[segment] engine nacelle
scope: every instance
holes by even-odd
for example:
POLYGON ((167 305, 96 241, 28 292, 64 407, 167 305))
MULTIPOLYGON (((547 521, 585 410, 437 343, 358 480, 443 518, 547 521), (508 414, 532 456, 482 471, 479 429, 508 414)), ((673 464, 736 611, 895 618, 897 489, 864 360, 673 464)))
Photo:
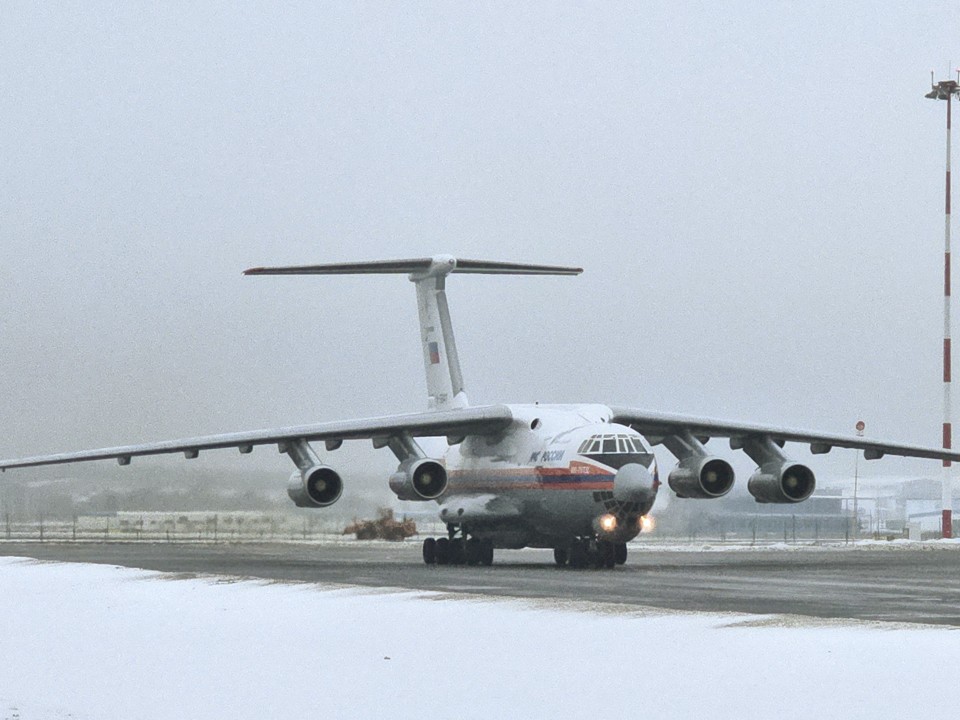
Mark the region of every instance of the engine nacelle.
POLYGON ((808 467, 788 460, 784 462, 772 462, 764 465, 748 480, 748 490, 758 503, 796 503, 807 499, 815 490, 815 476, 808 467))
POLYGON ((447 488, 447 474, 445 469, 439 462, 426 458, 404 460, 389 480, 389 487, 397 495, 400 500, 421 501, 433 500, 443 495, 447 488))
POLYGON ((331 468, 324 465, 314 465, 302 471, 295 471, 290 477, 288 485, 288 495, 298 507, 316 508, 329 506, 333 504, 341 497, 343 486, 341 476, 331 468))
POLYGON ((731 465, 723 459, 708 456, 692 455, 682 460, 668 475, 668 484, 678 497, 705 499, 722 497, 730 491, 734 484, 735 474, 731 465))

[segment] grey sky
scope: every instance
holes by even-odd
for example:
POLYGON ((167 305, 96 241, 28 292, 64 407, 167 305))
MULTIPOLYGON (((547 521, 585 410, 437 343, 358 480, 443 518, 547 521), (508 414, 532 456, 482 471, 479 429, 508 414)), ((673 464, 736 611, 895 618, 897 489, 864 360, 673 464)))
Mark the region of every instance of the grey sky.
MULTIPOLYGON (((582 264, 587 271, 578 279, 451 278, 449 294, 471 401, 599 401, 846 433, 862 415, 872 436, 933 445, 940 439, 944 104, 925 100, 931 67, 943 78, 955 60, 957 3, 765 3, 426 4, 5 3, 0 4, 0 343, 2 457, 419 409, 426 405, 413 288, 402 278, 242 278, 247 266, 418 256, 440 252, 495 259, 582 264)), ((290 470, 285 460, 262 450, 250 459, 214 452, 200 462, 290 470)), ((936 464, 892 461, 870 472, 937 472, 936 464)), ((853 457, 836 454, 815 463, 828 474, 849 472, 853 457)), ((361 446, 344 456, 388 468, 392 458, 361 446)))

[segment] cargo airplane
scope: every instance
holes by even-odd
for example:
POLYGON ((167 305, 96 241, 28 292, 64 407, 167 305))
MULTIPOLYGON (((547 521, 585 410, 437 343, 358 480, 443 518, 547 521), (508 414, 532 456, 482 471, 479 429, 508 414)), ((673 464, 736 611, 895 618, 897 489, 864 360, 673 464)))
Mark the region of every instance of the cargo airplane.
POLYGON ((426 564, 491 565, 495 548, 552 547, 557 565, 611 567, 626 562, 627 543, 640 533, 662 482, 652 447, 663 446, 677 461, 666 477, 670 487, 679 498, 714 499, 726 495, 735 483, 732 465, 704 448, 709 438, 728 438, 731 449, 743 451, 758 466, 746 486, 758 503, 798 503, 810 497, 815 487, 814 471, 784 454, 785 443, 806 443, 813 454, 827 453, 834 447, 861 449, 868 460, 893 455, 960 461, 958 452, 764 425, 683 416, 604 404, 470 406, 467 398, 445 292, 447 277, 453 274, 578 275, 582 268, 470 260, 443 255, 420 259, 248 269, 245 275, 407 274, 416 289, 428 401, 425 412, 243 432, 0 461, 0 470, 106 459, 128 465, 134 457, 176 452, 195 459, 202 451, 233 448, 248 454, 257 445, 275 445, 297 466, 288 483, 288 495, 299 507, 322 508, 335 504, 343 491, 343 476, 318 455, 311 443, 321 443, 330 455, 347 440, 370 440, 374 448, 389 448, 399 463, 388 484, 400 500, 434 502, 448 535, 424 540, 421 551, 426 564), (442 457, 432 457, 417 440, 426 437, 446 438, 449 447, 442 457))

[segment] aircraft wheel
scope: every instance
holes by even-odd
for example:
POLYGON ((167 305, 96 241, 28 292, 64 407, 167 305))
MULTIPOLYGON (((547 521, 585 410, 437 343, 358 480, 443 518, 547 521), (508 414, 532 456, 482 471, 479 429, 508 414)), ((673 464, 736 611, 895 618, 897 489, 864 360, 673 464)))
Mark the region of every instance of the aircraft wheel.
POLYGON ((436 540, 435 547, 435 560, 437 565, 446 565, 451 563, 450 541, 446 538, 440 538, 436 540))
POLYGON ((614 568, 616 564, 616 546, 610 542, 601 542, 598 549, 604 566, 608 569, 614 568))
POLYGON ((626 543, 618 543, 615 547, 615 561, 617 565, 621 565, 625 564, 628 555, 628 551, 626 543))
POLYGON ((605 543, 595 543, 590 547, 588 549, 588 564, 595 569, 602 569, 605 565, 605 559, 602 547, 605 543))
POLYGON ((450 552, 450 564, 457 565, 461 565, 465 564, 467 559, 466 554, 465 541, 461 540, 450 540, 449 544, 450 552))
POLYGON ((584 568, 587 564, 588 559, 587 552, 587 546, 581 541, 574 541, 570 547, 569 552, 569 563, 572 568, 579 569, 584 568))
POLYGON ((480 563, 482 555, 482 550, 480 541, 475 538, 470 538, 466 543, 465 553, 466 557, 466 563, 471 566, 475 566, 480 563))
POLYGON ((494 549, 492 541, 488 540, 481 541, 480 552, 480 563, 485 566, 490 566, 493 564, 494 554, 494 549))
POLYGON ((436 540, 433 538, 428 538, 423 541, 422 550, 423 559, 426 564, 431 565, 437 563, 436 540))
POLYGON ((562 547, 554 548, 553 550, 555 563, 558 567, 562 567, 566 565, 568 561, 569 557, 569 553, 567 549, 562 547))

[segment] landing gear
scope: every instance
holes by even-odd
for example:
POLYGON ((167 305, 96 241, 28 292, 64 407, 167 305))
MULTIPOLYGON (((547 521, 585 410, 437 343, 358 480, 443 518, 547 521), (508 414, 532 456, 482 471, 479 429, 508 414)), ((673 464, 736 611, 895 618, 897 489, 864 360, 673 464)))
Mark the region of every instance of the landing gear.
POLYGON ((485 566, 490 566, 493 564, 494 554, 494 549, 492 541, 488 540, 482 540, 480 548, 480 563, 485 566))
POLYGON ((450 563, 451 557, 450 541, 446 538, 438 538, 435 545, 436 550, 435 557, 437 565, 446 565, 450 563))
POLYGON ((422 552, 424 563, 430 565, 436 563, 437 556, 436 549, 436 540, 433 538, 428 538, 423 541, 422 552))
POLYGON ((465 557, 467 565, 474 566, 479 565, 481 558, 481 544, 479 540, 475 538, 471 538, 466 541, 465 557))
POLYGON ((588 551, 588 541, 584 540, 575 540, 571 545, 569 551, 569 564, 571 568, 577 569, 581 569, 587 566, 589 560, 588 551))
POLYGON ((617 565, 622 565, 626 563, 627 557, 627 547, 626 543, 618 543, 615 547, 615 561, 617 565))
POLYGON ((617 544, 606 541, 600 541, 590 538, 580 538, 575 540, 567 547, 559 547, 554 549, 554 557, 556 565, 560 567, 567 565, 572 568, 579 569, 588 567, 613 569, 617 564, 623 564, 626 559, 626 545, 622 543, 617 544))
POLYGON ((612 542, 602 541, 598 543, 598 562, 597 567, 604 567, 608 569, 614 568, 616 563, 615 554, 615 546, 612 542))
POLYGON ((451 527, 450 532, 450 537, 435 538, 428 538, 423 541, 422 553, 425 564, 448 565, 491 566, 495 557, 493 543, 489 540, 483 540, 473 537, 469 537, 461 531, 461 537, 456 537, 456 530, 451 527))
POLYGON ((466 550, 464 540, 451 539, 449 542, 450 553, 449 564, 454 565, 462 565, 466 563, 466 550))

